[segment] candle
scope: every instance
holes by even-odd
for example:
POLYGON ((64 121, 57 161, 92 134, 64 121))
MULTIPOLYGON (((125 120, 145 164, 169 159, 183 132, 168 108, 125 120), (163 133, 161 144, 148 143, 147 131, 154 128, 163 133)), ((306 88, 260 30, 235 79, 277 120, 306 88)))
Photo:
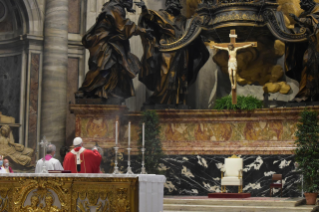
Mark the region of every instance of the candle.
POLYGON ((117 147, 118 141, 118 121, 116 121, 115 128, 115 143, 117 147))
POLYGON ((142 126, 142 145, 144 148, 145 144, 145 123, 143 123, 142 126))
POLYGON ((131 137, 131 122, 129 122, 128 125, 128 147, 130 147, 131 137))

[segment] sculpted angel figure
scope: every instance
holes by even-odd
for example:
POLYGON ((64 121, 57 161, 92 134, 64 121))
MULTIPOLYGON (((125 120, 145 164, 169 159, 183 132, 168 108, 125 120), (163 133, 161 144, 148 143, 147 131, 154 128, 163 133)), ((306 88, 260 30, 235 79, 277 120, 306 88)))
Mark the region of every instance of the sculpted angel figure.
POLYGON ((253 47, 254 45, 253 43, 251 44, 240 47, 236 47, 235 49, 234 45, 230 43, 227 48, 219 46, 217 45, 219 44, 212 43, 211 45, 211 49, 212 48, 229 51, 227 52, 229 53, 228 70, 229 76, 231 83, 232 89, 236 89, 237 81, 236 82, 237 66, 237 52, 238 50, 250 47, 253 47))
POLYGON ((294 29, 298 31, 300 27, 304 27, 307 32, 308 46, 305 50, 305 43, 295 44, 290 44, 286 49, 286 63, 285 67, 288 67, 287 73, 289 71, 294 73, 294 75, 298 76, 300 82, 299 87, 299 92, 294 99, 297 101, 318 101, 319 99, 319 42, 319 4, 312 0, 300 0, 300 8, 304 10, 298 18, 295 14, 290 14, 291 17, 293 17, 297 24, 294 29))
POLYGON ((139 21, 140 27, 152 30, 152 39, 141 34, 142 41, 144 52, 142 59, 143 68, 139 75, 139 80, 145 84, 148 89, 154 92, 147 101, 147 105, 171 105, 183 107, 187 104, 187 99, 188 89, 195 81, 200 70, 209 58, 209 53, 200 36, 184 47, 171 52, 161 52, 158 47, 163 43, 171 43, 182 37, 187 30, 187 25, 194 19, 187 19, 181 12, 183 7, 179 0, 167 0, 165 9, 159 11, 149 10, 146 6, 143 0, 139 2, 135 2, 137 6, 141 8, 142 12, 139 21))
POLYGON ((108 104, 120 104, 127 98, 134 96, 135 92, 132 80, 141 69, 141 64, 139 60, 135 55, 131 53, 129 39, 133 36, 141 34, 146 34, 147 30, 136 25, 136 24, 126 17, 126 12, 136 12, 132 8, 133 3, 132 0, 110 0, 104 4, 101 12, 97 18, 95 23, 83 37, 82 42, 84 47, 88 49, 90 53, 89 64, 89 70, 81 87, 75 94, 76 98, 101 98, 108 104))

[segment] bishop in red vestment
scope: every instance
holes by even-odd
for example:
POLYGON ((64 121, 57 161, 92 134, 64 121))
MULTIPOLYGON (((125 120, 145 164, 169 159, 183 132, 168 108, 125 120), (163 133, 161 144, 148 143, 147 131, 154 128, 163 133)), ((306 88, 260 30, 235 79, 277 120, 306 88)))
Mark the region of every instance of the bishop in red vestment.
POLYGON ((97 149, 90 150, 83 147, 83 142, 81 138, 77 137, 73 140, 73 144, 75 148, 66 155, 64 160, 63 165, 64 170, 69 170, 73 173, 100 173, 100 165, 102 158, 100 154, 97 150, 97 149))

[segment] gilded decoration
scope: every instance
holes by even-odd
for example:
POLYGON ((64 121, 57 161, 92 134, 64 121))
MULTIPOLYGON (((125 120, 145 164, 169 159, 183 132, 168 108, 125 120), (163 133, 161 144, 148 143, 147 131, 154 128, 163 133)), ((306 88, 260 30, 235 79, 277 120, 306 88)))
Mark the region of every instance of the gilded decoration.
POLYGON ((76 205, 77 211, 80 212, 90 212, 94 207, 97 212, 126 212, 135 211, 136 202, 134 200, 136 194, 134 193, 136 190, 135 188, 129 187, 126 185, 110 185, 96 184, 98 185, 84 186, 78 186, 81 188, 75 188, 73 195, 72 201, 72 205, 76 205))
MULTIPOLYGON (((168 43, 166 41, 165 45, 161 44, 160 51, 171 51, 180 49, 186 46, 190 41, 195 39, 199 34, 207 39, 217 41, 224 37, 228 36, 228 32, 231 28, 229 27, 237 27, 237 29, 245 29, 249 30, 245 35, 252 34, 253 37, 256 37, 267 34, 275 36, 279 40, 286 42, 302 42, 307 40, 306 35, 306 30, 301 28, 298 33, 288 30, 293 28, 295 23, 288 13, 299 14, 301 11, 299 4, 299 0, 287 1, 289 0, 267 1, 247 1, 235 0, 214 2, 216 1, 203 0, 200 4, 195 0, 188 0, 186 3, 186 10, 189 17, 193 16, 193 20, 197 17, 202 17, 203 21, 199 21, 195 27, 191 27, 185 31, 182 37, 183 39, 174 40, 168 43), (257 30, 252 30, 250 29, 256 27, 260 28, 257 30), (197 8, 195 13, 195 8, 197 8)), ((241 38, 244 40, 247 38, 241 38)))
POLYGON ((255 13, 247 12, 238 12, 232 11, 234 12, 226 12, 221 15, 216 16, 211 19, 210 24, 217 24, 228 21, 250 21, 263 22, 264 20, 262 15, 256 15, 255 13))
POLYGON ((138 190, 137 178, 99 178, 59 177, 2 177, 0 180, 0 212, 8 211, 13 212, 88 212, 92 211, 103 212, 137 212, 137 194, 138 190))
MULTIPOLYGON (((15 188, 15 193, 14 191, 12 201, 14 202, 13 211, 51 211, 70 211, 69 199, 70 188, 71 184, 62 180, 61 178, 21 178, 17 179, 19 186, 15 188), (52 205, 55 199, 53 194, 54 192, 57 196, 61 206, 61 208, 56 208, 58 207, 52 205), (27 198, 30 194, 32 195, 30 199, 31 201, 31 205, 24 206, 26 202, 27 198), (45 203, 44 205, 41 201, 45 203)), ((0 184, 3 182, 0 180, 0 184)))
POLYGON ((0 188, 0 212, 4 212, 9 210, 9 207, 7 195, 9 190, 9 188, 0 188))

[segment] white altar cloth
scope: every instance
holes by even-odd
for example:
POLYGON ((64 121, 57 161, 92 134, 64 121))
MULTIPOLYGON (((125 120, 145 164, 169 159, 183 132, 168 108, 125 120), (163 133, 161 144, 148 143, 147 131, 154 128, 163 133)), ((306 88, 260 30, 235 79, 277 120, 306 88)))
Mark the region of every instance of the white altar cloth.
POLYGON ((164 184, 166 181, 166 177, 163 175, 150 175, 152 174, 142 175, 143 174, 139 175, 139 212, 162 212, 163 210, 163 204, 164 188, 164 184))
POLYGON ((49 174, 43 173, 0 173, 0 177, 62 177, 60 178, 67 177, 78 177, 99 178, 103 177, 108 178, 138 178, 139 182, 139 212, 163 212, 164 184, 166 182, 166 178, 164 175, 142 174, 138 175, 134 174, 92 174, 87 174, 79 173, 81 174, 65 173, 47 173, 49 174))

